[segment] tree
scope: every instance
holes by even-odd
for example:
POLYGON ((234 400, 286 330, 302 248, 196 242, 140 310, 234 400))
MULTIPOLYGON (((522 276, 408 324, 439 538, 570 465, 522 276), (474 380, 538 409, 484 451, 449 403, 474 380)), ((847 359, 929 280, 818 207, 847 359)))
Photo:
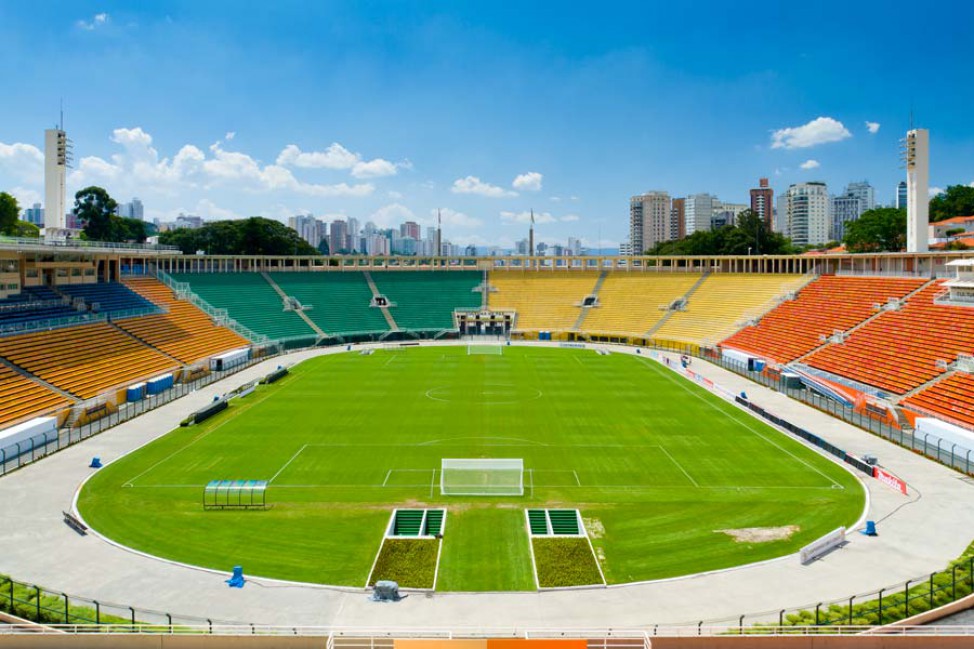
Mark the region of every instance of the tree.
POLYGON ((289 255, 318 255, 318 251, 300 237, 296 231, 277 221, 260 217, 251 217, 246 219, 208 223, 197 229, 184 228, 165 232, 160 235, 160 243, 178 246, 184 254, 194 254, 199 250, 208 254, 289 255))
POLYGON ((5 233, 6 235, 22 238, 39 238, 40 234, 40 228, 32 223, 26 221, 18 220, 13 227, 8 229, 5 233))
POLYGON ((857 220, 847 223, 845 236, 843 240, 849 252, 893 252, 902 250, 905 246, 907 226, 906 221, 906 211, 902 209, 890 208, 877 208, 863 213, 857 220))
POLYGON ((962 185, 953 185, 947 187, 946 191, 939 194, 930 200, 929 208, 930 222, 936 222, 958 216, 974 216, 974 187, 962 185))
POLYGON ((91 186, 78 191, 75 195, 74 211, 83 227, 85 237, 90 240, 103 241, 109 241, 113 240, 114 231, 113 216, 116 220, 117 203, 103 187, 91 186))
POLYGON ((150 225, 139 219, 112 216, 111 221, 110 241, 117 241, 136 242, 141 243, 145 241, 149 233, 150 225))
POLYGON ((327 238, 322 238, 317 247, 318 253, 324 256, 330 256, 330 250, 328 240, 327 238))
POLYGON ((11 194, 4 192, 0 192, 0 234, 12 234, 11 230, 13 229, 18 221, 20 209, 17 200, 11 194))
POLYGON ((661 242, 645 253, 649 255, 731 255, 790 254, 793 250, 790 240, 786 237, 770 230, 764 220, 750 210, 745 210, 739 215, 735 224, 711 230, 698 231, 680 240, 661 242))

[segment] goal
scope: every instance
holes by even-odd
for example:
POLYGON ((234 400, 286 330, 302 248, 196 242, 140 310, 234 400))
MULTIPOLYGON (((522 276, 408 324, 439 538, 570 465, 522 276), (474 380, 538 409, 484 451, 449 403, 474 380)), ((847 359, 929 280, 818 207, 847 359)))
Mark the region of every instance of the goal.
POLYGON ((503 345, 494 343, 470 343, 467 347, 468 355, 503 355, 503 345))
POLYGON ((523 496, 524 492, 524 475, 523 459, 450 459, 444 458, 441 462, 441 473, 440 488, 443 496, 523 496))

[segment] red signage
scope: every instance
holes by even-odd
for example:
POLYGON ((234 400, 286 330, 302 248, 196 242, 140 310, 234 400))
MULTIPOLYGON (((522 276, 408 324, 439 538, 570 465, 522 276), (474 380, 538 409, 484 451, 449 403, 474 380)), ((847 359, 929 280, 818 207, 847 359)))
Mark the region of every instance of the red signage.
POLYGON ((907 486, 904 481, 892 474, 878 467, 873 467, 873 477, 890 487, 899 491, 906 496, 907 493, 907 486))

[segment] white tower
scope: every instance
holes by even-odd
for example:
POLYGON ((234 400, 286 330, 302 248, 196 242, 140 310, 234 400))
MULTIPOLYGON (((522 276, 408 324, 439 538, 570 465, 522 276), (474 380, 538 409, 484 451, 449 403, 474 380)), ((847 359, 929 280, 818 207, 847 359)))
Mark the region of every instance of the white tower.
POLYGON ((58 236, 59 232, 66 229, 65 214, 66 172, 70 159, 70 143, 63 128, 45 129, 45 236, 58 236))
POLYGON ((929 133, 927 129, 914 129, 907 132, 905 152, 907 175, 907 252, 928 252, 929 206, 929 133))

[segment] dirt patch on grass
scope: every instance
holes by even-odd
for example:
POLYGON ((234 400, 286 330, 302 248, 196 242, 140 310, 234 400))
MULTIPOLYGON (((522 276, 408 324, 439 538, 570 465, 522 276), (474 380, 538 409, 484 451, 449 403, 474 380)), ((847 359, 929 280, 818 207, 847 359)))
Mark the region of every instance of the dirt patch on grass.
POLYGON ((730 529, 716 530, 716 532, 726 534, 734 539, 737 543, 755 543, 770 542, 789 539, 794 533, 799 531, 800 527, 796 525, 789 525, 778 527, 763 527, 730 529))
POLYGON ((594 539, 599 539, 605 537, 605 528, 599 518, 583 518, 583 523, 589 536, 594 539))

